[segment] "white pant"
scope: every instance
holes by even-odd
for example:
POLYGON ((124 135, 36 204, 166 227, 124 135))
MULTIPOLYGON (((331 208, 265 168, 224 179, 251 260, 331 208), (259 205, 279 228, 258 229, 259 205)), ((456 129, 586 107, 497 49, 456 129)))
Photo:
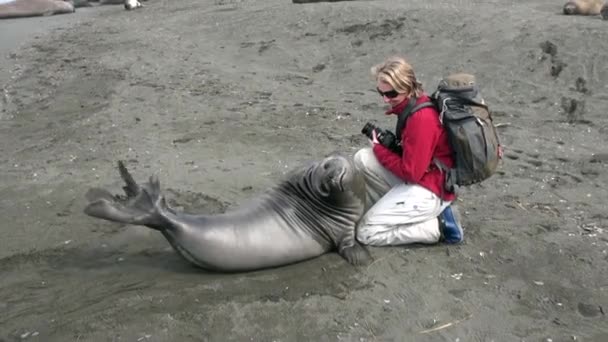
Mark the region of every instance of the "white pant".
POLYGON ((368 210, 357 226, 357 240, 363 244, 378 246, 386 246, 419 243, 433 244, 438 242, 440 237, 439 226, 437 217, 452 202, 443 201, 431 191, 418 185, 406 183, 397 177, 379 163, 371 148, 363 148, 356 153, 354 157, 355 165, 364 173, 366 181, 366 201, 368 210))

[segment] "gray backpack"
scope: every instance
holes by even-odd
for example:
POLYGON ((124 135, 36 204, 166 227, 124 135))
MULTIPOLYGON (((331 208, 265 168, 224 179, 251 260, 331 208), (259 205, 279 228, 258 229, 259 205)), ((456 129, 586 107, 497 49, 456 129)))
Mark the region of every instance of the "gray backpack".
POLYGON ((396 131, 397 139, 401 141, 400 134, 407 118, 420 109, 430 106, 434 106, 440 114, 440 120, 448 133, 448 139, 452 149, 455 164, 453 168, 449 168, 438 160, 432 159, 436 166, 446 173, 446 181, 444 189, 450 192, 456 192, 458 186, 466 186, 482 182, 494 174, 502 157, 502 150, 496 128, 493 122, 490 110, 481 96, 473 75, 464 73, 455 73, 447 76, 440 81, 435 91, 430 96, 432 102, 425 102, 413 108, 406 107, 398 119, 396 131))

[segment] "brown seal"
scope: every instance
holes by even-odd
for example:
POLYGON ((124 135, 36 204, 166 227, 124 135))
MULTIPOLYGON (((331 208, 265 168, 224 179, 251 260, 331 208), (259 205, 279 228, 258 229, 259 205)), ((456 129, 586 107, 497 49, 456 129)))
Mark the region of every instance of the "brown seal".
POLYGON ((143 7, 142 1, 147 1, 145 0, 88 0, 68 0, 73 2, 75 7, 90 7, 95 5, 91 4, 95 2, 99 5, 124 5, 125 10, 130 10, 143 7))
POLYGON ((592 16, 601 14, 603 19, 607 19, 608 15, 608 2, 605 0, 569 0, 563 7, 563 13, 566 15, 587 15, 592 16))
POLYGON ((15 0, 13 1, 0 3, 0 19, 41 16, 46 16, 58 14, 72 13, 75 11, 75 7, 71 1, 55 0, 15 0))

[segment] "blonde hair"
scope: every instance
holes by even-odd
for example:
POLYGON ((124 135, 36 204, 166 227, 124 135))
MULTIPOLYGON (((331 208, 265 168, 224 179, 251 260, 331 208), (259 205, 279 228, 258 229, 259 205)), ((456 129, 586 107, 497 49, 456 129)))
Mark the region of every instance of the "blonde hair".
POLYGON ((417 81, 413 68, 403 57, 393 56, 388 58, 383 62, 372 67, 371 70, 373 76, 375 77, 376 81, 381 81, 391 85, 398 93, 404 93, 409 97, 420 97, 424 91, 421 83, 417 81))

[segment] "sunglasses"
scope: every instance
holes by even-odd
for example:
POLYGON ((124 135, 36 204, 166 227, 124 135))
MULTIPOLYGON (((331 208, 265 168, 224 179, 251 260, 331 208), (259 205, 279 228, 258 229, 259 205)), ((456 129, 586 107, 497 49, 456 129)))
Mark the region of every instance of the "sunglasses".
POLYGON ((380 96, 384 97, 385 96, 390 99, 394 98, 400 95, 395 89, 386 92, 382 92, 379 88, 376 89, 380 96))

